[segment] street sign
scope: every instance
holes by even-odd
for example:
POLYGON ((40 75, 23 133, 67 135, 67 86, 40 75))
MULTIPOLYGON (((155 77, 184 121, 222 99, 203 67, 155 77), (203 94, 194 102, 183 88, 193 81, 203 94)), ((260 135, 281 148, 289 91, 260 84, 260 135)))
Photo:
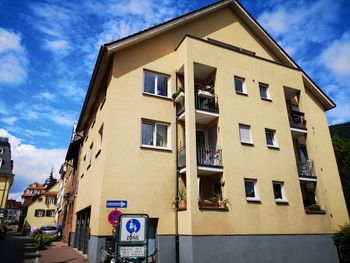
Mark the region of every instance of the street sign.
POLYGON ((108 219, 109 223, 113 225, 114 226, 116 226, 118 224, 119 220, 119 216, 122 215, 122 212, 116 209, 112 211, 108 214, 108 219))
POLYGON ((119 242, 123 243, 124 242, 130 243, 130 242, 134 243, 136 242, 141 243, 145 243, 146 241, 146 217, 143 215, 124 215, 124 216, 120 218, 120 237, 119 242))
POLYGON ((145 257, 146 255, 146 246, 120 246, 119 249, 119 255, 124 258, 129 257, 145 257))
POLYGON ((128 201, 126 200, 107 200, 106 203, 106 207, 109 208, 127 208, 128 206, 128 201))

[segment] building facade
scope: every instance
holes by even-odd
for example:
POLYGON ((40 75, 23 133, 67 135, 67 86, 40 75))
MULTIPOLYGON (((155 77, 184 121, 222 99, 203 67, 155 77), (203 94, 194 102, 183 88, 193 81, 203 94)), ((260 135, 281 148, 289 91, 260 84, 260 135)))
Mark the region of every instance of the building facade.
POLYGON ((0 208, 5 208, 8 197, 9 192, 14 180, 14 174, 12 173, 13 167, 13 160, 11 160, 11 146, 9 142, 8 138, 0 137, 0 208))
POLYGON ((45 192, 45 187, 41 184, 37 182, 33 182, 35 183, 29 184, 29 185, 23 192, 22 196, 23 203, 25 203, 31 200, 33 196, 41 194, 45 192))
POLYGON ((337 253, 331 238, 332 233, 349 220, 346 208, 325 114, 326 110, 333 109, 335 105, 308 76, 247 12, 237 1, 225 0, 208 6, 144 31, 102 46, 97 61, 77 127, 77 132, 83 133, 77 170, 79 187, 76 200, 72 232, 73 246, 88 254, 89 262, 99 262, 99 248, 106 245, 112 235, 112 228, 106 218, 111 209, 106 208, 106 200, 128 200, 128 207, 123 213, 144 213, 150 216, 149 238, 150 254, 157 247, 159 262, 225 262, 234 258, 236 262, 337 262, 337 253))
POLYGON ((7 222, 10 223, 18 223, 20 219, 21 211, 20 206, 21 208, 21 202, 17 202, 19 201, 13 199, 9 199, 7 202, 6 208, 7 212, 7 222))

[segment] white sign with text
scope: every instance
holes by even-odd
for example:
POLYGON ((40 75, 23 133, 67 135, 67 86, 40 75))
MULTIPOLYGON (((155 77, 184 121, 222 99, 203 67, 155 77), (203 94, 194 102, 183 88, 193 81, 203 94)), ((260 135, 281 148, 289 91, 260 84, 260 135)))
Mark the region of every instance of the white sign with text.
POLYGON ((121 233, 120 236, 120 242, 145 242, 145 229, 146 219, 145 217, 137 216, 132 217, 127 216, 129 217, 121 217, 120 228, 121 233))

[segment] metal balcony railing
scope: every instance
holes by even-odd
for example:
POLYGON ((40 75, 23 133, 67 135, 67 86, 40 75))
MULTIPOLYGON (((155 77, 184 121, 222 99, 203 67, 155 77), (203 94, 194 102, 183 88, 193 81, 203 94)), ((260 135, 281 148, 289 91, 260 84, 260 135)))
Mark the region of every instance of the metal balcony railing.
POLYGON ((216 147, 204 145, 197 145, 197 165, 200 166, 205 166, 222 167, 222 152, 221 148, 216 146, 216 147))
POLYGON ((297 165, 299 177, 315 177, 314 170, 314 165, 313 160, 307 160, 305 161, 301 161, 297 162, 297 165))
POLYGON ((176 115, 179 116, 184 112, 185 112, 185 100, 183 96, 179 101, 176 102, 176 115))
POLYGON ((294 128, 306 130, 306 120, 303 112, 295 111, 291 111, 290 115, 289 116, 289 122, 291 127, 294 128))
POLYGON ((186 167, 186 150, 184 145, 183 147, 179 148, 177 154, 178 154, 178 158, 177 163, 178 169, 182 169, 182 168, 186 167))
POLYGON ((196 90, 195 93, 195 107, 196 109, 213 113, 219 113, 219 109, 218 104, 217 97, 215 94, 211 94, 208 96, 203 96, 198 93, 198 90, 196 90))

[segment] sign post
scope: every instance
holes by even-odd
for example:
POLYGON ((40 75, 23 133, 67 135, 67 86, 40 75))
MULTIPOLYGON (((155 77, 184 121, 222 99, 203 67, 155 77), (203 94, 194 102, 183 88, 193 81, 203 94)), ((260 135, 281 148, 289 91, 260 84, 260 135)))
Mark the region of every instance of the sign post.
POLYGON ((117 240, 116 253, 122 258, 128 258, 126 259, 135 258, 145 258, 147 263, 148 263, 148 221, 149 217, 145 214, 122 214, 119 219, 120 219, 119 226, 119 234, 117 240))

